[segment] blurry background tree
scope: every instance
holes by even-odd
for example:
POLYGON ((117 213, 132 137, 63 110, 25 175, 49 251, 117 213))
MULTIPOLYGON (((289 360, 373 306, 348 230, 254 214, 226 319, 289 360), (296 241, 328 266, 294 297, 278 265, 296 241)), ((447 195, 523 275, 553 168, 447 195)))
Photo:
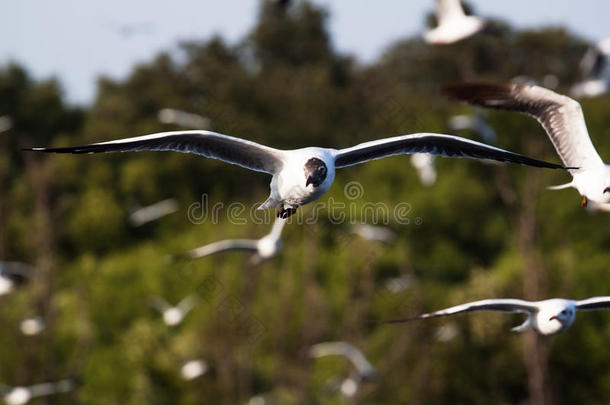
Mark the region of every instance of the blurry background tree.
MULTIPOLYGON (((561 28, 519 31, 498 20, 496 36, 480 35, 447 47, 431 47, 414 37, 392 44, 377 62, 365 66, 335 50, 328 32, 326 11, 305 1, 287 2, 286 7, 262 0, 257 24, 241 42, 231 46, 221 38, 183 43, 135 69, 124 82, 101 78, 96 102, 85 111, 64 105, 57 82, 34 82, 23 67, 9 65, 0 70, 0 116, 10 116, 13 127, 0 134, 0 259, 28 261, 37 267, 34 285, 0 298, 0 382, 15 386, 78 375, 82 384, 72 396, 56 396, 48 402, 96 404, 116 403, 143 404, 247 403, 253 395, 278 404, 384 403, 388 404, 495 403, 607 403, 610 398, 610 346, 610 315, 602 313, 579 314, 577 323, 564 335, 541 339, 507 332, 521 317, 482 314, 403 325, 372 325, 365 320, 401 317, 470 300, 495 297, 542 299, 557 296, 580 298, 609 294, 610 282, 606 276, 610 230, 602 224, 609 218, 584 211, 574 191, 545 191, 546 186, 567 181, 567 173, 511 166, 490 166, 470 160, 437 159, 438 181, 434 187, 423 188, 405 156, 386 159, 340 172, 333 188, 320 202, 337 201, 362 210, 364 203, 409 204, 408 224, 390 223, 398 238, 391 246, 368 242, 351 235, 348 224, 333 224, 323 207, 315 223, 287 225, 282 255, 253 269, 241 255, 229 253, 189 263, 169 263, 163 258, 224 237, 261 237, 271 226, 257 224, 243 211, 241 226, 228 220, 230 202, 243 202, 249 207, 265 199, 269 178, 215 161, 178 153, 141 153, 81 156, 41 156, 19 152, 20 147, 33 145, 56 146, 114 139, 182 128, 157 121, 159 109, 173 108, 207 117, 216 131, 284 148, 312 145, 345 147, 367 140, 420 131, 446 132, 448 116, 471 109, 442 99, 437 90, 442 83, 476 79, 506 82, 519 75, 540 81, 555 74, 562 93, 578 78, 578 62, 588 43, 561 28), (347 400, 333 390, 331 380, 347 377, 351 366, 340 359, 311 360, 308 346, 326 340, 350 340, 378 367, 379 379, 347 400), (192 292, 201 298, 182 324, 169 328, 148 304, 151 295, 160 295, 173 304, 192 292), (180 212, 140 227, 128 226, 130 207, 147 205, 169 197, 180 200, 180 212), (22 336, 17 327, 21 318, 41 314, 49 327, 39 336, 22 336), (223 203, 219 223, 193 223, 193 209, 207 202, 207 208, 223 203), (180 366, 192 358, 203 358, 210 367, 196 380, 181 379, 180 366), (344 194, 344 186, 357 179, 365 193, 354 200, 344 194), (401 288, 387 287, 401 279, 401 288)), ((489 119, 498 134, 498 146, 557 162, 558 158, 541 128, 533 120, 513 114, 490 112, 489 119)), ((605 96, 583 102, 589 128, 601 156, 610 155, 610 98, 605 96)), ((305 207, 303 216, 313 215, 313 207, 305 207)))

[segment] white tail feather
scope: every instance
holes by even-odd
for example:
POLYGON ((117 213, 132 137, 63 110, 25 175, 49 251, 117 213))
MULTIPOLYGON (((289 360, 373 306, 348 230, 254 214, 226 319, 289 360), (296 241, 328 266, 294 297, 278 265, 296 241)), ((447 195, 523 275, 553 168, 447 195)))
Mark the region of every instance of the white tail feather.
POLYGON ((547 187, 547 189, 552 190, 559 190, 568 188, 573 187, 573 182, 568 182, 570 183, 561 184, 563 185, 551 186, 547 187))

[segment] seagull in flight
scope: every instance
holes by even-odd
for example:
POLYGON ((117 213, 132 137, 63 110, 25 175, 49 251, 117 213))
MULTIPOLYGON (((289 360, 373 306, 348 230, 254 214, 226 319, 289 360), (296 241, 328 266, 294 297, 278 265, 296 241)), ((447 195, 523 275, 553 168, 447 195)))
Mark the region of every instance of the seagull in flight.
POLYGON ((585 311, 590 310, 606 309, 610 308, 610 296, 599 296, 578 301, 559 298, 555 298, 541 301, 528 301, 516 299, 489 299, 471 302, 430 313, 426 313, 411 318, 383 321, 381 323, 398 323, 430 318, 441 317, 470 312, 485 311, 496 311, 528 314, 526 320, 520 325, 511 329, 516 332, 522 332, 528 330, 533 330, 542 335, 552 335, 561 333, 568 329, 574 321, 577 310, 585 311))
POLYGON ((472 36, 485 28, 487 24, 486 21, 476 16, 466 15, 462 6, 460 0, 436 0, 436 18, 438 22, 438 26, 429 30, 423 35, 426 42, 436 45, 451 44, 472 36))
POLYGON ((351 232, 355 234, 368 241, 380 242, 386 244, 390 244, 394 242, 396 238, 396 234, 390 227, 384 226, 378 226, 367 224, 361 223, 363 224, 357 224, 351 227, 351 232))
POLYGON ((0 262, 0 296, 10 293, 17 287, 29 281, 33 275, 33 267, 24 263, 14 262, 0 262))
POLYGON ((589 97, 595 97, 607 92, 610 84, 610 37, 599 42, 588 50, 581 61, 580 65, 583 81, 575 84, 570 90, 570 94, 576 98, 589 97))
POLYGON ((475 131, 485 143, 492 144, 496 143, 497 139, 495 131, 487 121, 487 115, 485 110, 477 108, 474 114, 464 114, 452 116, 448 122, 449 129, 456 132, 461 131, 468 130, 475 131))
POLYGON ((7 405, 24 405, 34 398, 49 395, 68 392, 74 389, 76 384, 72 379, 67 379, 56 382, 43 383, 24 387, 20 386, 16 387, 0 386, 0 396, 7 405))
POLYGON ((309 353, 311 357, 317 358, 334 355, 342 356, 348 359, 353 365, 358 373, 352 374, 340 384, 341 393, 349 397, 355 395, 361 384, 366 381, 374 381, 377 377, 377 373, 375 369, 358 348, 347 342, 337 341, 339 342, 327 342, 321 343, 311 346, 309 353))
POLYGON ((279 207, 278 217, 287 218, 295 213, 298 207, 315 200, 327 192, 333 183, 336 169, 350 166, 390 156, 402 154, 423 153, 452 157, 464 157, 505 161, 540 167, 555 168, 566 168, 559 165, 538 160, 460 137, 430 133, 419 133, 376 140, 339 150, 330 148, 310 147, 293 150, 280 150, 242 139, 204 130, 167 132, 81 146, 53 148, 29 148, 25 150, 58 153, 87 153, 145 151, 174 151, 199 154, 206 157, 218 159, 256 171, 265 172, 272 175, 270 196, 258 209, 266 209, 279 207))
POLYGON ((151 222, 178 211, 179 205, 176 199, 172 198, 168 198, 147 206, 138 208, 132 211, 129 217, 129 221, 132 226, 137 227, 141 226, 147 223, 151 222))
POLYGON ((196 301, 195 296, 191 295, 186 297, 175 306, 171 306, 167 301, 160 297, 154 296, 150 298, 150 305, 159 311, 162 315, 164 322, 167 326, 175 326, 181 323, 189 312, 194 308, 196 301))
POLYGON ((186 258, 191 259, 196 259, 217 253, 234 250, 240 250, 253 252, 254 254, 251 259, 251 264, 256 265, 262 262, 270 259, 278 255, 282 247, 281 239, 280 239, 282 231, 287 221, 281 218, 276 218, 270 233, 259 239, 233 239, 218 241, 192 250, 186 254, 186 258))
POLYGON ((583 198, 581 205, 595 211, 610 212, 610 166, 604 163, 593 145, 589 136, 581 106, 577 101, 539 86, 528 86, 513 84, 504 85, 486 84, 458 84, 443 87, 443 91, 451 97, 475 105, 491 108, 521 112, 534 117, 544 128, 563 163, 571 168, 572 181, 566 184, 550 187, 550 189, 557 190, 571 187, 577 189, 583 198))
POLYGON ((184 363, 180 370, 181 377, 185 380, 192 380, 198 377, 204 375, 208 371, 209 367, 207 362, 199 359, 191 360, 184 363))

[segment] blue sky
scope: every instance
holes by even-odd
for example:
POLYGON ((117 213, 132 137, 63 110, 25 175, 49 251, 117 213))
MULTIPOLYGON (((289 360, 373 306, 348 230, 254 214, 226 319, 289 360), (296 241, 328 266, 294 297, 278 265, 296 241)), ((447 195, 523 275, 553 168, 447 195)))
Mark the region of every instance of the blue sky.
MULTIPOLYGON (((158 51, 174 49, 179 40, 206 39, 215 34, 219 34, 232 43, 243 37, 255 23, 259 0, 176 0, 171 2, 155 0, 108 0, 96 2, 77 0, 4 0, 0 5, 0 65, 12 60, 21 63, 37 78, 58 76, 71 103, 89 103, 95 94, 97 76, 103 74, 116 78, 123 78, 136 63, 149 61, 158 51), (125 33, 124 27, 133 27, 133 33, 125 33)), ((342 52, 352 54, 364 62, 370 62, 380 55, 387 46, 396 40, 422 32, 424 15, 433 7, 434 0, 313 0, 318 4, 324 5, 330 12, 330 28, 336 48, 342 52)), ((479 15, 504 18, 517 27, 537 27, 553 25, 562 25, 592 41, 610 36, 607 18, 610 13, 610 0, 469 0, 479 15)))

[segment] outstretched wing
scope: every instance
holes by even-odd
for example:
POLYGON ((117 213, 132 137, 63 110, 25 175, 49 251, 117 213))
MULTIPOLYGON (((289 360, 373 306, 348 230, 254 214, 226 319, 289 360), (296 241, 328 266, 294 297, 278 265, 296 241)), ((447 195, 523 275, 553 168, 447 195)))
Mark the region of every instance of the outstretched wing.
POLYGON ((238 165, 253 170, 273 174, 280 170, 283 164, 282 151, 242 139, 207 131, 198 130, 196 131, 179 131, 159 133, 149 135, 87 145, 71 147, 49 148, 32 148, 27 150, 57 153, 94 153, 140 151, 174 151, 186 153, 192 153, 238 165))
POLYGON ((508 84, 501 85, 474 83, 450 85, 443 87, 442 91, 451 97, 471 104, 490 108, 521 112, 533 117, 542 125, 552 142, 563 163, 567 166, 585 169, 598 169, 605 165, 590 140, 581 106, 577 101, 539 86, 508 84))
POLYGON ((579 310, 589 310, 606 309, 610 308, 610 296, 601 296, 597 297, 594 297, 582 300, 576 302, 576 308, 579 310))
POLYGON ((455 306, 445 309, 429 313, 425 313, 414 317, 393 320, 381 321, 381 323, 395 323, 408 322, 421 319, 440 317, 470 312, 483 311, 496 311, 507 312, 530 313, 535 313, 539 308, 531 302, 517 299, 487 299, 463 304, 455 306))
POLYGON ((212 243, 192 250, 186 254, 188 258, 195 259, 207 256, 213 254, 233 250, 257 251, 257 240, 241 239, 235 239, 233 240, 225 240, 212 243))
POLYGON ((498 161, 518 163, 537 167, 558 168, 567 168, 560 165, 546 162, 508 151, 471 140, 455 136, 430 133, 417 133, 363 143, 350 148, 343 149, 335 152, 335 164, 337 168, 349 166, 389 156, 402 154, 425 153, 449 157, 465 157, 479 159, 489 159, 498 161))
POLYGON ((311 347, 309 352, 311 356, 316 358, 334 355, 339 355, 345 357, 352 362, 352 363, 363 377, 371 378, 375 376, 376 370, 360 350, 350 343, 340 341, 336 342, 325 342, 314 345, 311 347))

